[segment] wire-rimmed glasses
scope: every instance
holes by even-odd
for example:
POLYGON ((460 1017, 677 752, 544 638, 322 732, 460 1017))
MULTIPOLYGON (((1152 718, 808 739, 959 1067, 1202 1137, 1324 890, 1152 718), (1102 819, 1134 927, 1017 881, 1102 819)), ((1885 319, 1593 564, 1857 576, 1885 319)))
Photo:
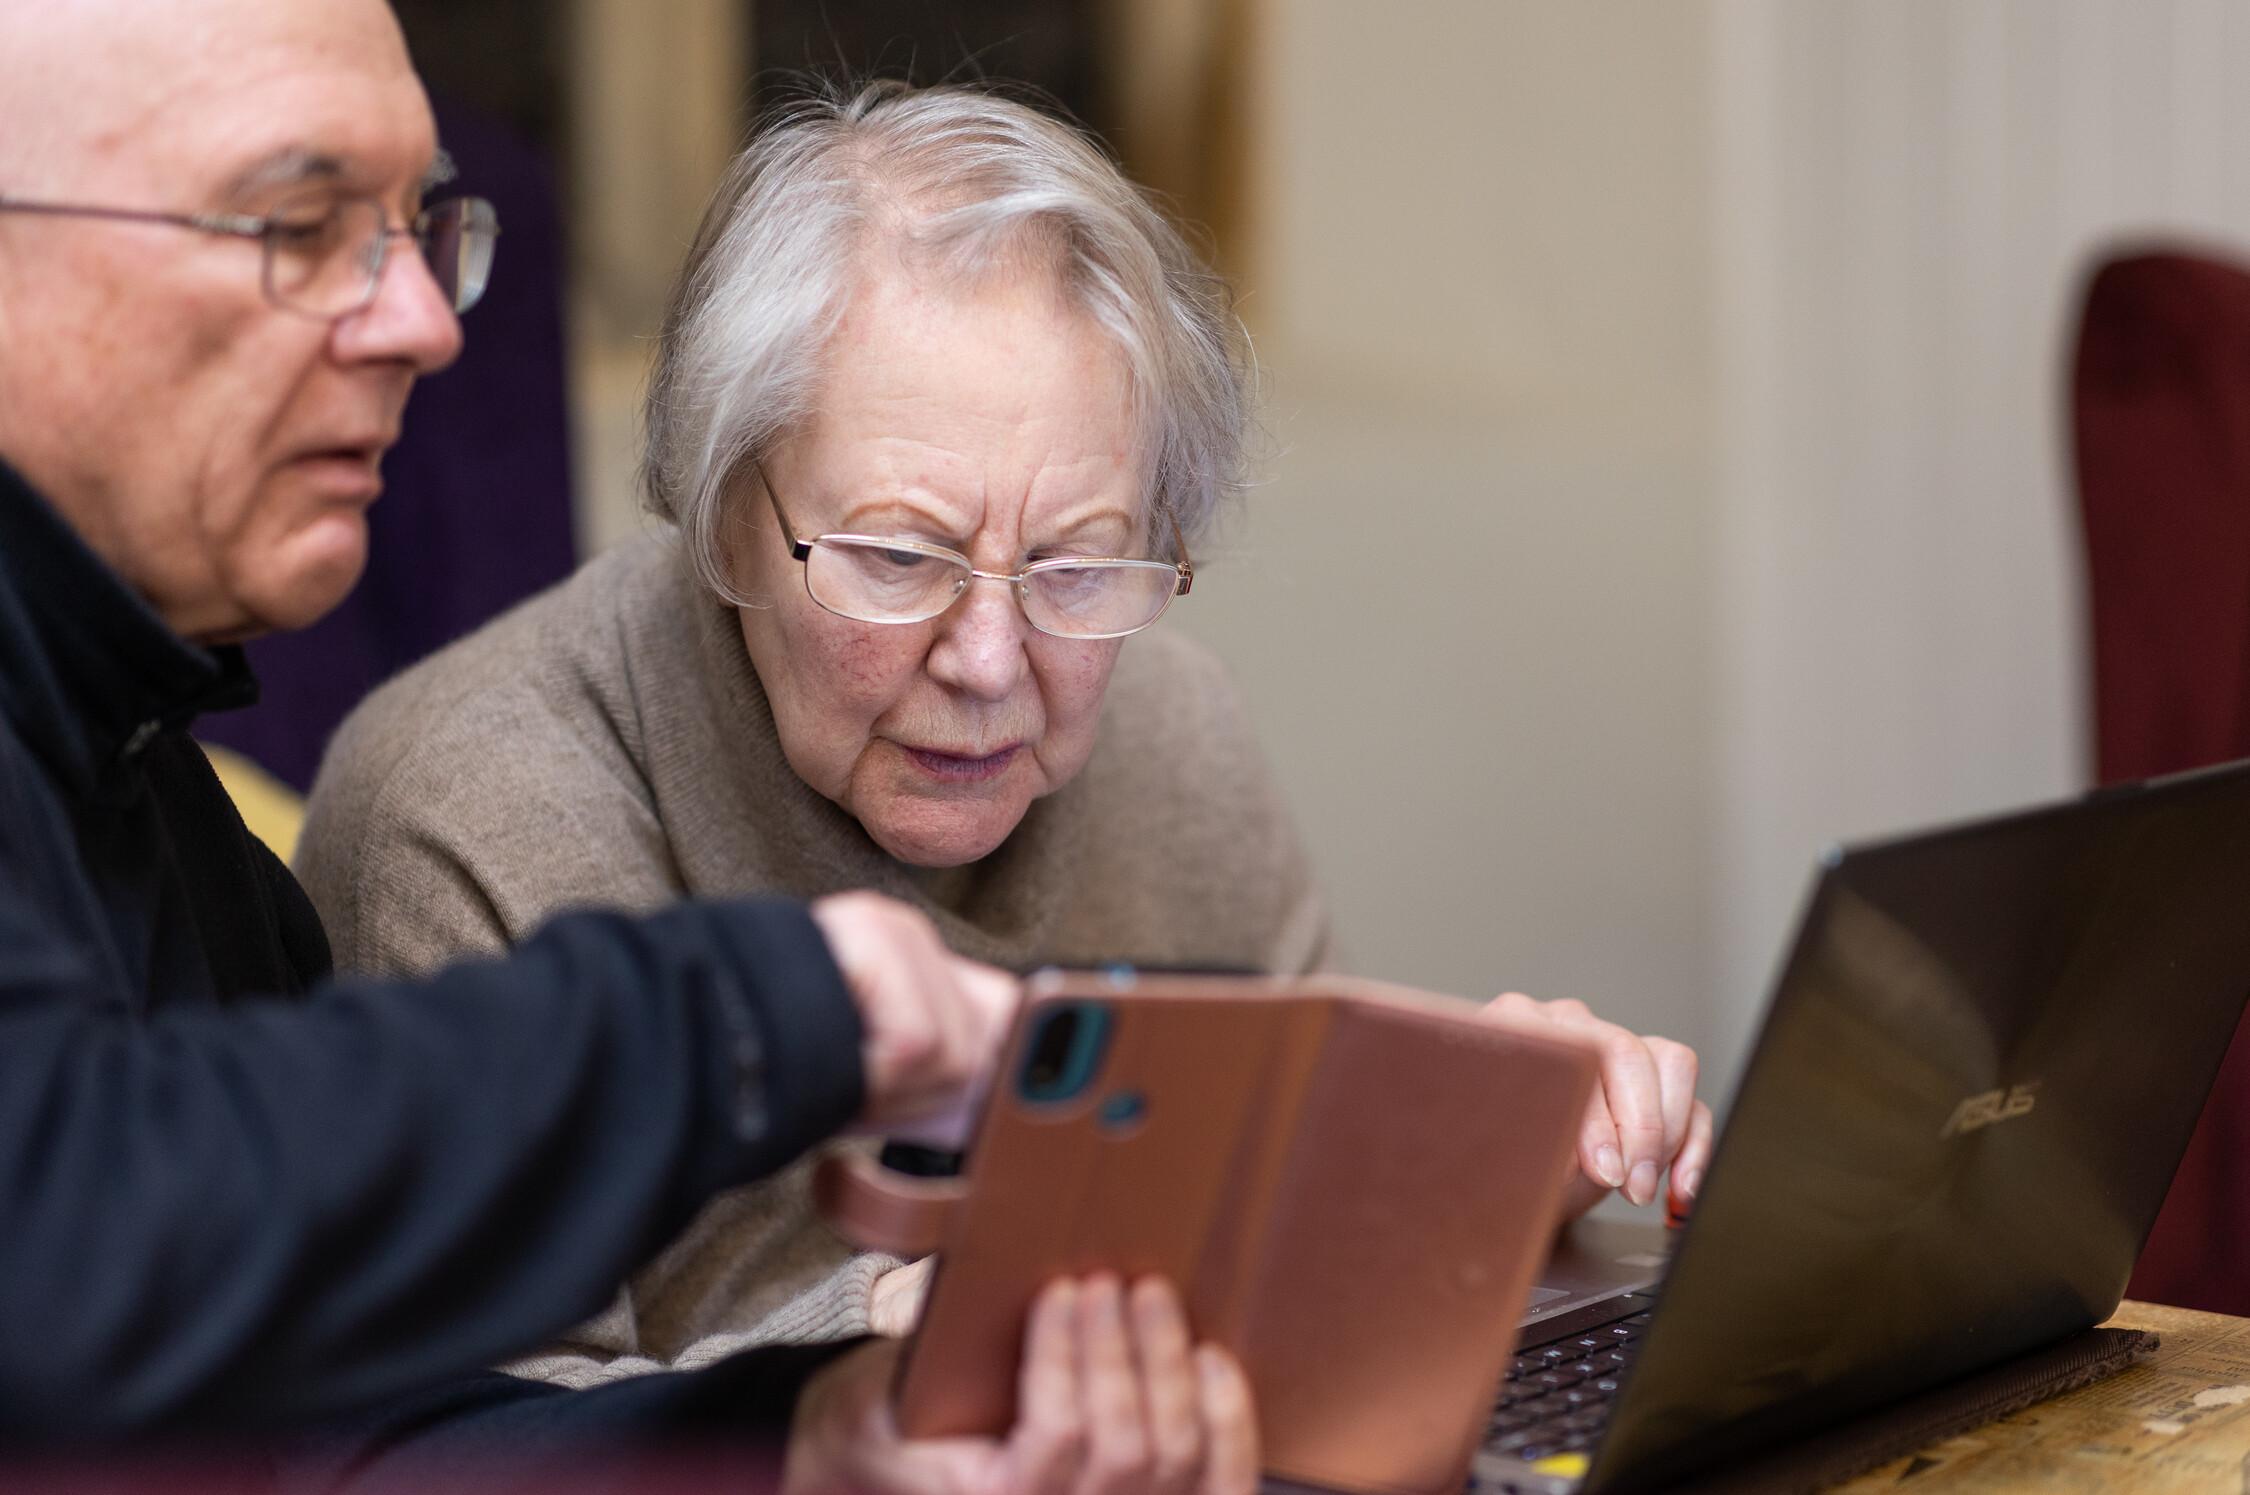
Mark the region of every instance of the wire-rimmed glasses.
POLYGON ((762 465, 758 472, 794 559, 803 564, 808 596, 826 611, 858 622, 909 625, 939 616, 977 580, 1009 583, 1027 620, 1040 632, 1062 638, 1091 641, 1124 637, 1154 624, 1175 597, 1189 593, 1194 570, 1175 520, 1172 528, 1179 561, 1065 556, 1034 561, 1015 573, 980 570, 958 551, 910 537, 831 532, 800 538, 762 465))
POLYGON ((0 193, 0 212, 152 223, 259 241, 263 256, 262 285, 268 300, 287 310, 327 321, 361 310, 374 300, 393 238, 411 238, 457 314, 477 304, 488 281, 499 229, 496 210, 487 199, 456 197, 428 207, 405 226, 390 226, 385 208, 376 199, 318 194, 290 200, 266 215, 177 213, 25 199, 0 193))

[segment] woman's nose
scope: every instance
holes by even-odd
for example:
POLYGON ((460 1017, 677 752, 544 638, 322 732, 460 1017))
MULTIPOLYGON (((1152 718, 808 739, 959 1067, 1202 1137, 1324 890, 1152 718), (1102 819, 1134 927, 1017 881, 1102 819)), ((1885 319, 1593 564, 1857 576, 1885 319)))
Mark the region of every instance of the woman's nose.
POLYGON ((1014 692, 1029 665, 1025 650, 1029 628, 1012 584, 980 578, 972 583, 956 604, 938 619, 937 633, 927 661, 930 674, 941 683, 983 700, 1001 701, 1014 692))

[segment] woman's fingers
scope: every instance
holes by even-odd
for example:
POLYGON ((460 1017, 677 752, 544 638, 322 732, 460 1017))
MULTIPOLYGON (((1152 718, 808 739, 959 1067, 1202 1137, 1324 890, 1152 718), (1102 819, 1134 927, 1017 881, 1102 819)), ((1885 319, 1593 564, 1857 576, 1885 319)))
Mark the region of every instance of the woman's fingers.
POLYGON ((1708 1106, 1698 1100, 1692 1108, 1686 1136, 1674 1161, 1668 1207, 1674 1216, 1685 1216, 1700 1189, 1714 1146, 1714 1121, 1708 1106))
POLYGON ((1656 1065, 1641 1040, 1626 1030, 1595 1017, 1585 1005, 1571 998, 1537 1004, 1552 1024, 1595 1044, 1599 1060, 1599 1083, 1594 1103, 1603 1114, 1586 1127, 1595 1141, 1592 1173, 1604 1183, 1619 1189, 1635 1204, 1646 1204, 1656 1196, 1658 1178, 1664 1163, 1662 1110, 1656 1065))
POLYGON ((1694 1050, 1676 1041, 1658 1037, 1648 1037, 1643 1040, 1657 1072, 1663 1128, 1662 1155, 1669 1165, 1684 1143, 1694 1105, 1699 1063, 1694 1050))
POLYGON ((1086 1279, 1079 1290, 1078 1341, 1086 1438, 1085 1463, 1079 1487, 1089 1495, 1121 1495, 1146 1489, 1152 1459, 1147 1408, 1126 1315, 1123 1289, 1116 1278, 1102 1275, 1086 1279))
POLYGON ((1583 1003, 1570 999, 1540 1002, 1518 993, 1505 993, 1483 1009, 1497 1019, 1544 1023, 1592 1043, 1599 1055, 1599 1079, 1580 1132, 1577 1154, 1584 1175, 1607 1187, 1620 1189, 1633 1204, 1646 1205, 1658 1196, 1660 1179, 1685 1145, 1695 1110, 1696 1056, 1687 1046, 1662 1038, 1644 1038, 1595 1016, 1583 1003))
MULTIPOLYGON (((1627 1179, 1618 1133, 1601 1081, 1598 1077, 1581 1128, 1578 1146, 1580 1172, 1607 1189, 1619 1188, 1627 1179)), ((1484 1015, 1501 1021, 1574 1030, 1579 1026, 1563 1003, 1543 1003, 1517 992, 1506 992, 1493 999, 1482 1010, 1484 1015)), ((1569 1004, 1580 1012, 1586 1011, 1581 1004, 1569 1004)))
POLYGON ((1645 1042, 1620 1027, 1590 1018, 1584 1030, 1597 1042, 1601 1057, 1601 1090, 1616 1128, 1625 1176, 1622 1192, 1635 1205, 1646 1205, 1656 1197, 1659 1179, 1668 1158, 1664 1149, 1665 1130, 1658 1070, 1645 1042))
POLYGON ((1627 1179, 1617 1130, 1601 1081, 1597 1077, 1582 1125, 1578 1148, 1581 1171, 1608 1189, 1620 1188, 1627 1179))
POLYGON ((1063 1492, 1075 1489, 1086 1449, 1087 1433, 1080 1383, 1078 1314, 1080 1297, 1076 1283, 1064 1279, 1048 1286, 1033 1304, 1019 1377, 1017 1423, 1010 1436, 1004 1486, 1008 1491, 1063 1492))
POLYGON ((1213 1346, 1194 1347, 1176 1292, 1162 1279, 1142 1279, 1128 1293, 1113 1276, 1054 1282, 1033 1302, 1018 1382, 1017 1419, 1004 1444, 976 1438, 901 1440, 889 1414, 887 1392, 900 1347, 881 1341, 840 1358, 813 1378, 797 1408, 784 1475, 789 1494, 876 1488, 905 1495, 1249 1495, 1258 1488, 1259 1456, 1251 1392, 1233 1359, 1213 1346))
POLYGON ((1201 1389, 1186 1319, 1173 1289, 1161 1279, 1145 1278, 1132 1285, 1127 1304, 1146 1413, 1150 1466, 1149 1488, 1161 1495, 1185 1495, 1193 1490, 1205 1455, 1201 1389))
POLYGON ((1113 1277, 1104 1275, 1051 1286, 1034 1305, 1019 1388, 1019 1416, 999 1485, 1007 1490, 1068 1491, 1078 1495, 1241 1495, 1257 1488, 1258 1459, 1254 1414, 1246 1381, 1228 1356, 1209 1347, 1196 1348, 1175 1290, 1161 1279, 1141 1279, 1128 1291, 1113 1277))
POLYGON ((1248 1495, 1259 1487, 1260 1461, 1254 1410, 1246 1377, 1231 1356, 1217 1346, 1206 1344, 1195 1350, 1194 1360, 1198 1383, 1205 1448, 1199 1495, 1248 1495))

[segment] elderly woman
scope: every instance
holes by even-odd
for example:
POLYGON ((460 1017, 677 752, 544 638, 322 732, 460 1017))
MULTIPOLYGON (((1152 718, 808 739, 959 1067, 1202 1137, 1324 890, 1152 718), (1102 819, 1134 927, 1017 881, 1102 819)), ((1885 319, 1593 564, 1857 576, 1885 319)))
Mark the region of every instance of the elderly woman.
MULTIPOLYGON (((1306 858, 1223 670, 1183 637, 1147 630, 1196 579, 1192 550, 1235 485, 1247 418, 1245 349, 1226 292, 1146 199, 1076 132, 1030 109, 977 91, 876 86, 848 99, 801 105, 759 133, 718 190, 672 300, 647 400, 646 500, 664 525, 378 691, 338 735, 313 797, 301 867, 344 965, 399 972, 510 944, 568 905, 652 906, 686 895, 885 892, 920 907, 959 953, 1003 966, 1116 960, 1306 972, 1330 958, 1330 926, 1306 858)), ((896 1322, 897 1261, 847 1252, 810 1214, 803 1171, 722 1200, 638 1278, 575 1348, 637 1367, 761 1340, 834 1337, 896 1322)), ((1586 1123, 1581 1207, 1611 1185, 1646 1203, 1672 1160, 1675 1202, 1692 1193, 1709 1140, 1687 1049, 1599 1024, 1577 1004, 1501 999, 1521 1017, 1584 1029, 1605 1045, 1605 1096, 1586 1123)))

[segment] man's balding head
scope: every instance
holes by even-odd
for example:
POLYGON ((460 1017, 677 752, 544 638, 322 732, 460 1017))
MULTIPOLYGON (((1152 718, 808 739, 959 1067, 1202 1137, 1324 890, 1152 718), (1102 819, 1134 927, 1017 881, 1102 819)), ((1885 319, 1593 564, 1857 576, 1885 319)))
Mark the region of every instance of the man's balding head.
MULTIPOLYGON (((361 570, 376 460, 393 439, 412 379, 451 360, 459 326, 416 254, 394 253, 372 304, 330 323, 273 306, 261 291, 262 250, 257 241, 112 220, 0 212, 0 453, 47 495, 81 534, 185 635, 209 640, 307 624, 340 599, 361 570)), ((435 149, 433 123, 394 18, 381 0, 0 0, 0 197, 155 212, 267 215, 357 196, 379 201, 392 226, 411 220, 435 149)))
POLYGON ((136 176, 155 163, 173 123, 193 124, 211 87, 232 88, 261 79, 312 80, 323 67, 339 64, 419 90, 396 20, 382 0, 168 0, 160 6, 141 0, 0 0, 0 175, 10 192, 30 195, 113 185, 97 175, 108 170, 136 176))

